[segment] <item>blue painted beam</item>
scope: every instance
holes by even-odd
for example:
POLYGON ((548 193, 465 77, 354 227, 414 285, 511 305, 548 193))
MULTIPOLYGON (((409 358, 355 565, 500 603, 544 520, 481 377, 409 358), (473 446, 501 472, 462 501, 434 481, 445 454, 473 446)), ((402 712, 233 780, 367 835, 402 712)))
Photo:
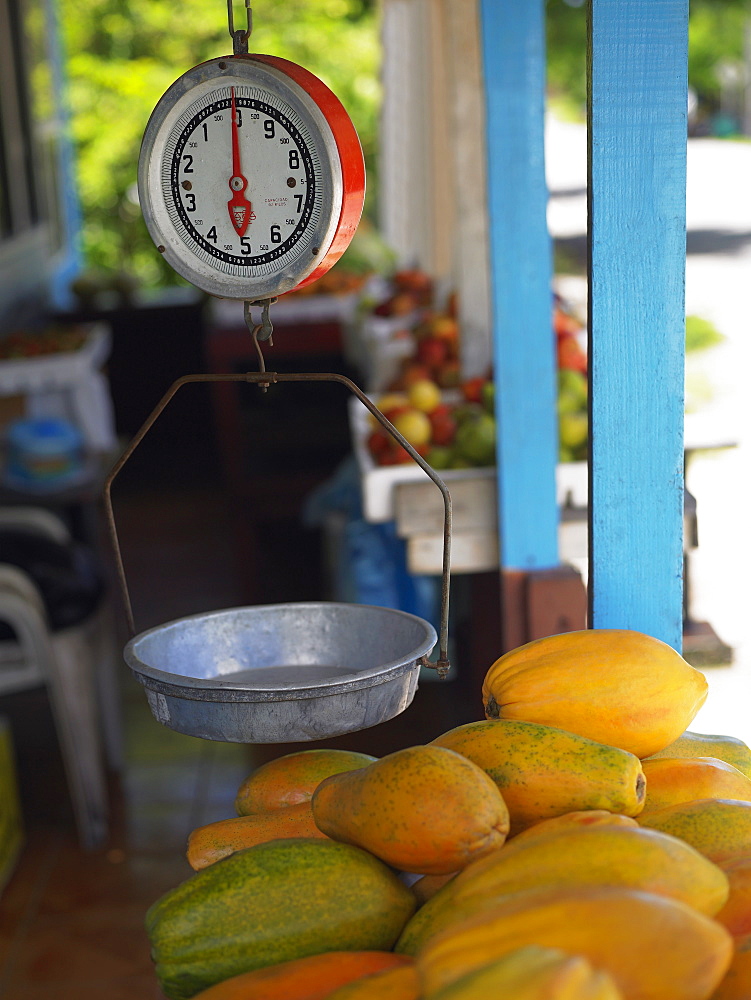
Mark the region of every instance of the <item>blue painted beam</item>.
POLYGON ((547 191, 544 167, 545 37, 544 3, 540 0, 480 0, 480 10, 486 105, 487 175, 491 281, 492 330, 497 430, 498 524, 502 567, 525 570, 547 568, 558 565, 558 515, 555 482, 557 456, 556 377, 551 298, 552 254, 546 219, 547 191))
POLYGON ((591 0, 589 36, 589 125, 590 344, 590 624, 597 628, 630 628, 654 635, 680 650, 682 645, 685 206, 688 0, 591 0))
POLYGON ((59 176, 59 201, 56 208, 59 217, 61 245, 54 259, 54 266, 50 275, 52 304, 58 309, 72 309, 76 304, 70 288, 71 283, 84 266, 81 244, 82 216, 76 181, 76 165, 70 126, 69 91, 65 69, 66 61, 58 5, 52 0, 44 0, 45 38, 49 60, 56 105, 55 114, 57 157, 56 166, 59 176))

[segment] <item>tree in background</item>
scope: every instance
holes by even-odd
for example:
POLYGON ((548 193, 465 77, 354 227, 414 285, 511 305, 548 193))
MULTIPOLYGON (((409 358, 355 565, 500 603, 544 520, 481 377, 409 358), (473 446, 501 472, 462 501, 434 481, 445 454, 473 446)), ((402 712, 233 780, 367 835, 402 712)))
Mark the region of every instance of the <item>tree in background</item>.
MULTIPOLYGON (((60 0, 80 198, 84 217, 83 250, 88 269, 107 275, 131 275, 143 287, 183 284, 155 250, 142 222, 136 187, 137 163, 142 135, 152 109, 169 85, 193 65, 231 52, 226 5, 222 0, 182 0, 178 6, 154 0, 60 0)), ((254 6, 254 27, 249 49, 281 56, 302 64, 323 79, 342 100, 360 135, 370 173, 374 166, 379 98, 379 38, 373 0, 287 0, 254 6)), ((236 28, 245 26, 244 7, 236 4, 236 28)))
MULTIPOLYGON (((751 66, 743 66, 751 54, 743 48, 751 46, 751 0, 690 0, 688 71, 689 84, 697 99, 697 116, 707 124, 703 131, 726 134, 718 119, 728 103, 735 112, 736 134, 740 126, 738 107, 743 74, 751 72, 751 66), (733 100, 727 100, 729 89, 728 78, 733 76, 738 80, 733 100)), ((586 60, 587 4, 582 0, 547 0, 546 11, 547 22, 548 78, 551 97, 559 111, 584 120, 586 100, 586 60)))
MULTIPOLYGON (((88 268, 111 276, 123 273, 134 276, 142 287, 184 284, 155 251, 143 225, 136 192, 137 161, 142 134, 151 111, 166 88, 193 64, 231 52, 224 0, 183 0, 178 7, 158 0, 59 0, 67 59, 70 105, 77 158, 79 191, 84 217, 83 249, 88 268)), ((254 6, 254 27, 250 49, 292 59, 319 75, 344 102, 362 139, 369 177, 366 216, 375 219, 377 124, 380 102, 379 70, 380 46, 376 0, 273 0, 254 6)), ((689 33, 689 81, 709 119, 722 109, 723 85, 721 67, 743 67, 744 34, 751 18, 751 0, 692 0, 689 33)), ((586 100, 586 0, 547 0, 548 83, 552 106, 583 119, 586 100)), ((244 25, 243 5, 237 0, 235 7, 238 26, 244 25)))
MULTIPOLYGON (((697 132, 721 135, 736 135, 743 130, 744 119, 743 96, 745 75, 751 72, 751 2, 747 0, 692 0, 689 27, 689 82, 697 98, 696 121, 697 132)), ((745 107, 746 128, 751 118, 751 108, 745 107)))

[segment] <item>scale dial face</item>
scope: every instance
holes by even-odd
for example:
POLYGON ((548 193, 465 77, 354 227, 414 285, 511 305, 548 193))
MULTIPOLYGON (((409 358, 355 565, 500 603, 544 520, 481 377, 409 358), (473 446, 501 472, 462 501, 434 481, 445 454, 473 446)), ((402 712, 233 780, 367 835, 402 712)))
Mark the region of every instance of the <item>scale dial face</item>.
POLYGON ((275 296, 318 278, 336 262, 354 235, 362 210, 365 182, 362 154, 354 127, 338 99, 312 74, 293 63, 271 56, 227 56, 198 65, 179 78, 160 99, 146 127, 139 162, 139 196, 146 225, 154 242, 169 264, 192 284, 215 296, 251 301, 275 296))

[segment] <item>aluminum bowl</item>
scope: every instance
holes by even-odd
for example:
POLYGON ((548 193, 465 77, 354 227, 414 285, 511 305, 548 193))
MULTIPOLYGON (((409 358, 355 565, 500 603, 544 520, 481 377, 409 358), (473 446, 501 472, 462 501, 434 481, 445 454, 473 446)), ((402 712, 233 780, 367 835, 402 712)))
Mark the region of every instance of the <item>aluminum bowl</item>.
POLYGON ((437 640, 435 629, 422 618, 397 610, 367 605, 310 602, 234 608, 185 617, 145 631, 127 642, 124 659, 144 688, 154 717, 165 726, 188 735, 225 742, 280 743, 319 740, 372 727, 399 714, 412 702, 417 686, 421 657, 431 651, 437 640))

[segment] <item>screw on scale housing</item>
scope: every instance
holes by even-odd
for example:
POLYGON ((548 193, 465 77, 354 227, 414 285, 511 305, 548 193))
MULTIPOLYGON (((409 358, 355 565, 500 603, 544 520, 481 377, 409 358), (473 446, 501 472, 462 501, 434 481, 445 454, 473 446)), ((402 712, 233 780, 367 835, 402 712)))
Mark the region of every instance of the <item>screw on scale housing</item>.
MULTIPOLYGON (((273 327, 269 314, 270 306, 278 301, 276 297, 259 300, 244 302, 244 319, 248 329, 251 334, 259 361, 259 371, 262 373, 266 371, 265 362, 259 341, 268 341, 269 345, 273 347, 273 327), (257 324, 254 323, 251 312, 251 306, 262 306, 261 322, 257 324)), ((264 393, 268 390, 269 382, 260 382, 259 386, 264 393)))
POLYGON ((233 0, 227 0, 228 12, 228 21, 229 33, 233 40, 233 53, 235 56, 248 54, 248 42, 253 29, 252 24, 252 10, 250 6, 249 0, 245 0, 245 6, 247 18, 247 30, 237 29, 236 31, 234 25, 233 0))

